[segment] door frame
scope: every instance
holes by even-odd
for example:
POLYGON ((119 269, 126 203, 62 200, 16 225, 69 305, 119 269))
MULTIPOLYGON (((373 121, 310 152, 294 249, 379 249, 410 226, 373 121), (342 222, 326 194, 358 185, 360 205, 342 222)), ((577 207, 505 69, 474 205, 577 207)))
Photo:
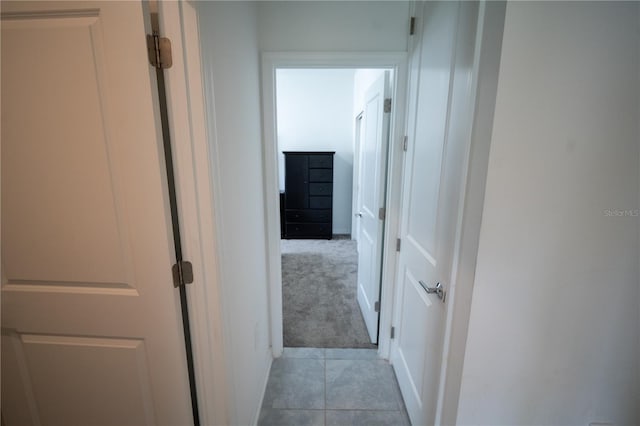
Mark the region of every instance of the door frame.
POLYGON ((208 137, 208 124, 205 110, 197 2, 193 0, 181 0, 176 2, 158 1, 161 36, 170 38, 172 44, 173 66, 165 70, 165 78, 169 124, 172 143, 176 191, 184 259, 193 262, 194 282, 186 286, 191 327, 191 333, 198 402, 201 424, 230 424, 231 395, 229 389, 230 380, 225 355, 225 329, 222 314, 222 295, 218 256, 219 239, 215 224, 212 171, 209 162, 211 149, 208 137))
MULTIPOLYGON (((278 177, 278 161, 276 111, 276 70, 284 68, 323 68, 327 69, 346 68, 381 68, 393 70, 391 131, 390 135, 388 165, 386 181, 387 195, 385 205, 387 214, 383 244, 381 299, 379 330, 390 330, 392 318, 396 259, 395 242, 399 221, 400 189, 403 153, 402 148, 405 124, 407 61, 407 52, 263 52, 261 58, 262 74, 263 130, 263 153, 265 208, 265 222, 267 226, 266 252, 267 256, 270 317, 271 349, 274 357, 280 357, 283 351, 282 271, 281 267, 279 194, 278 177)), ((388 359, 390 351, 390 333, 381 332, 379 337, 378 348, 378 356, 388 359)))

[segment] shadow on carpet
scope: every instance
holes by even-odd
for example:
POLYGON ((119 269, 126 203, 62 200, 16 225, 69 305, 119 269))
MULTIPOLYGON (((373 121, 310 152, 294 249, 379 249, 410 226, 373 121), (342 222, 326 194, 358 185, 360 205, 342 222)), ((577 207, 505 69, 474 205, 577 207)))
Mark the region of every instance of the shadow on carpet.
POLYGON ((358 348, 376 348, 371 343, 356 298, 357 256, 355 240, 282 240, 283 322, 285 347, 358 348))

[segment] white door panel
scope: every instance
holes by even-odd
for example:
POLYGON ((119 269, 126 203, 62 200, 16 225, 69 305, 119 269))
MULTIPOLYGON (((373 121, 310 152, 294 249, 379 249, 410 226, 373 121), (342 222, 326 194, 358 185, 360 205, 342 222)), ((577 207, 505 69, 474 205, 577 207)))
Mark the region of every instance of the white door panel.
POLYGON ((153 401, 143 339, 90 338, 69 336, 14 334, 3 337, 3 344, 8 346, 7 350, 13 350, 18 363, 22 386, 37 403, 31 407, 33 417, 37 418, 42 425, 93 424, 131 424, 154 425, 153 401), (60 393, 62 382, 65 391, 60 393))
POLYGON ((153 89, 155 81, 147 59, 144 9, 140 2, 3 2, 2 7, 2 287, 2 398, 3 416, 7 426, 18 424, 186 424, 192 421, 180 313, 170 271, 173 257, 162 155, 153 89))
POLYGON ((357 283, 357 298, 372 343, 377 343, 379 313, 375 308, 376 302, 379 302, 384 221, 379 218, 379 209, 384 207, 385 199, 386 168, 389 125, 389 113, 384 111, 384 104, 389 92, 389 73, 385 72, 365 91, 365 104, 363 118, 363 134, 361 144, 362 155, 360 188, 361 206, 358 231, 358 249, 359 253, 357 283))
POLYGON ((394 325, 397 329, 397 338, 393 339, 391 357, 412 424, 431 425, 435 420, 446 314, 446 304, 435 294, 428 294, 424 287, 435 287, 438 282, 447 290, 450 283, 452 254, 460 184, 463 172, 462 149, 465 145, 466 106, 469 102, 470 87, 467 81, 457 83, 456 76, 462 75, 460 68, 469 67, 472 62, 473 50, 458 49, 464 43, 473 45, 477 5, 469 3, 447 2, 426 2, 417 5, 418 37, 411 56, 411 74, 409 80, 409 93, 414 96, 410 103, 408 118, 408 132, 409 146, 406 154, 403 181, 403 199, 400 237, 402 244, 399 257, 394 325), (461 17, 470 20, 460 25, 461 17))
MULTIPOLYGON (((375 278, 373 268, 359 268, 358 273, 358 282, 357 297, 360 302, 362 311, 368 313, 374 311, 374 305, 377 300, 371 300, 369 297, 375 293, 372 291, 373 281, 375 278)), ((359 238, 358 265, 371 265, 372 262, 375 262, 375 245, 373 239, 366 231, 362 231, 359 238)))
POLYGON ((361 150, 363 135, 364 137, 363 124, 363 114, 359 114, 355 120, 354 156, 353 175, 352 198, 352 225, 351 238, 357 241, 359 237, 361 206, 361 196, 360 191, 362 176, 361 168, 362 162, 362 154, 361 150))
MULTIPOLYGON (((427 335, 422 332, 423 326, 427 320, 426 312, 432 304, 430 298, 426 295, 416 279, 407 271, 403 285, 404 289, 402 303, 404 308, 400 319, 398 337, 400 349, 400 355, 404 360, 407 370, 411 372, 421 373, 424 366, 423 360, 425 352, 427 348, 427 335)), ((422 399, 423 391, 422 382, 422 374, 416 374, 408 377, 412 385, 413 390, 418 400, 422 399)))

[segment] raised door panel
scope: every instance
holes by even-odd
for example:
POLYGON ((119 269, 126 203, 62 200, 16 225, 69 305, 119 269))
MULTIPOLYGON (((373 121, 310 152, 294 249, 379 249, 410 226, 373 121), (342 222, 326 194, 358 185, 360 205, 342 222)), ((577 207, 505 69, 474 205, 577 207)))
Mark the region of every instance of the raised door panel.
POLYGON ((379 205, 378 194, 376 184, 379 180, 380 166, 380 149, 382 126, 381 122, 382 118, 378 113, 382 108, 384 93, 376 93, 375 96, 367 100, 365 116, 364 142, 362 148, 362 184, 364 188, 362 191, 362 208, 364 217, 376 218, 379 205))
POLYGON ((116 288, 132 286, 131 271, 125 260, 130 258, 126 243, 127 233, 114 184, 118 179, 118 173, 111 160, 113 156, 104 102, 105 77, 101 22, 96 12, 87 12, 83 16, 61 17, 35 20, 21 19, 3 21, 2 46, 3 56, 11 57, 11 66, 3 67, 2 84, 3 136, 2 199, 3 259, 4 273, 10 285, 65 285, 116 288))
MULTIPOLYGON (((149 372, 144 341, 139 339, 93 338, 67 336, 21 334, 4 334, 2 344, 7 347, 8 356, 19 368, 9 374, 18 374, 24 390, 32 397, 29 403, 29 416, 21 419, 27 424, 60 425, 80 424, 103 425, 155 425, 149 372), (63 383, 65 392, 60 392, 63 383)), ((11 404, 5 404, 2 408, 6 418, 15 421, 16 415, 11 404)), ((3 393, 14 391, 11 389, 3 389, 3 393)))
POLYGON ((401 298, 403 309, 400 314, 397 341, 400 348, 399 357, 402 368, 398 369, 398 374, 402 374, 403 381, 409 384, 408 389, 410 397, 405 397, 406 404, 411 404, 411 409, 422 410, 424 356, 427 346, 427 333, 422 332, 424 325, 428 323, 427 310, 433 303, 427 296, 417 280, 409 271, 405 269, 403 277, 401 298))
MULTIPOLYGON (((357 276, 357 297, 365 323, 368 332, 373 341, 377 340, 378 329, 378 320, 375 305, 378 299, 379 290, 374 267, 358 267, 357 276), (372 339, 374 335, 377 339, 372 339)), ((376 265, 376 247, 375 240, 376 236, 371 236, 366 229, 362 229, 359 236, 358 259, 358 265, 376 265)))

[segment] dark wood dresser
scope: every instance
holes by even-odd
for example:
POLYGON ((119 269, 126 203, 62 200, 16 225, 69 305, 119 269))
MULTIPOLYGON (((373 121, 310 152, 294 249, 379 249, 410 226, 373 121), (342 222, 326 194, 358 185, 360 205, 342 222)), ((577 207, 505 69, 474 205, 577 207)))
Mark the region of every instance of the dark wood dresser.
POLYGON ((284 216, 284 238, 289 239, 297 238, 304 239, 332 239, 333 176, 333 162, 335 152, 300 152, 286 151, 285 156, 285 190, 284 211, 280 211, 284 216))

